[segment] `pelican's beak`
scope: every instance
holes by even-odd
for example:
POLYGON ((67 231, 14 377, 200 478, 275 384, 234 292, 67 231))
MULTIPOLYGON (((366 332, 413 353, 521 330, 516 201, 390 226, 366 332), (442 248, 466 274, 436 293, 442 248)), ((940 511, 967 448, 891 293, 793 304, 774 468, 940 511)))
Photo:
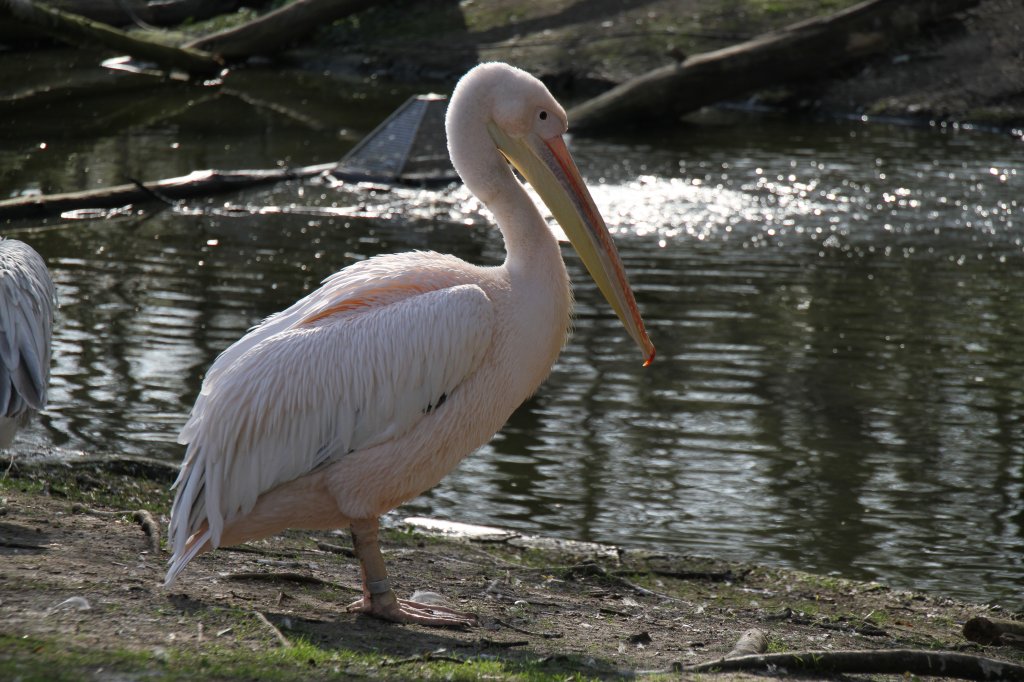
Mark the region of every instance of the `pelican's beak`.
POLYGON ((560 134, 546 139, 532 133, 520 138, 509 136, 492 122, 487 128, 499 149, 533 187, 548 207, 573 245, 593 279, 622 322, 629 334, 642 350, 645 358, 644 367, 654 360, 655 349, 647 333, 617 250, 604 222, 560 134))

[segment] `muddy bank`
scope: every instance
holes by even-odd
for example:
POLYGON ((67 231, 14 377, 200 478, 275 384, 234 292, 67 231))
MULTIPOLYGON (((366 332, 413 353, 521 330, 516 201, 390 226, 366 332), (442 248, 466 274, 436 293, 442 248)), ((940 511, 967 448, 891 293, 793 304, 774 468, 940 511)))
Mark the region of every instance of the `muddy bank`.
MULTIPOLYGON (((444 10, 408 2, 384 3, 321 34, 321 47, 293 51, 292 55, 313 66, 400 80, 450 83, 477 60, 504 60, 540 75, 563 97, 575 103, 646 72, 692 55, 716 50, 799 21, 857 4, 851 1, 755 3, 679 1, 675 0, 530 3, 513 0, 477 0, 444 4, 444 10)), ((976 6, 935 24, 922 27, 919 36, 887 55, 810 80, 771 87, 742 99, 741 105, 781 111, 820 112, 832 115, 871 115, 929 121, 953 121, 1005 127, 1024 125, 1024 66, 1019 39, 1024 27, 1024 5, 1014 0, 981 0, 976 6)))
POLYGON ((339 676, 402 679, 440 675, 460 678, 547 679, 575 673, 586 678, 616 678, 708 661, 725 655, 744 632, 754 627, 767 634, 768 652, 896 649, 953 653, 1024 665, 1024 650, 1003 646, 982 646, 963 639, 962 626, 971 616, 1022 617, 1001 610, 835 578, 703 558, 579 543, 551 542, 498 531, 469 540, 449 538, 394 519, 382 542, 397 590, 406 597, 418 590, 437 592, 450 604, 478 613, 482 626, 458 631, 394 625, 347 613, 343 607, 358 595, 358 567, 345 534, 299 532, 207 555, 193 562, 173 589, 161 587, 167 552, 154 544, 165 526, 173 468, 153 462, 83 459, 73 463, 13 462, 0 486, 0 677, 6 679, 325 679, 339 676))

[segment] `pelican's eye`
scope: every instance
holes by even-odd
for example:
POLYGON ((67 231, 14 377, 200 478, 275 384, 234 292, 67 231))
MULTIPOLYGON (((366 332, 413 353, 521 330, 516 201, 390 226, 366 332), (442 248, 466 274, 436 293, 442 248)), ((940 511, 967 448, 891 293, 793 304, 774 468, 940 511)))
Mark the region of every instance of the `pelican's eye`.
POLYGON ((548 115, 547 111, 543 110, 539 111, 539 116, 540 120, 547 120, 548 116, 548 115))

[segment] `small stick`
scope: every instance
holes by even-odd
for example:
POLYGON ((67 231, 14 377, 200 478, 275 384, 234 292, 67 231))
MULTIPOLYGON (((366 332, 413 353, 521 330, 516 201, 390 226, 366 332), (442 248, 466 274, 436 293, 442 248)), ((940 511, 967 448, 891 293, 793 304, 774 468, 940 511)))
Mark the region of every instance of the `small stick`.
POLYGON ((158 554, 160 550, 160 542, 162 531, 159 523, 148 510, 142 509, 132 511, 124 510, 115 510, 107 511, 94 509, 80 503, 75 503, 72 507, 72 513, 83 513, 95 516, 110 517, 131 515, 133 519, 142 529, 149 540, 150 548, 154 554, 158 554))
POLYGON ((151 551, 155 554, 159 554, 161 549, 160 544, 162 532, 159 522, 152 516, 150 512, 144 509, 139 509, 132 513, 134 521, 139 524, 149 539, 151 551))
POLYGON ((497 648, 510 648, 524 646, 529 646, 529 641, 525 640, 507 641, 509 642, 493 640, 486 638, 481 638, 476 641, 483 646, 497 648))
POLYGON ((351 548, 326 542, 319 539, 316 544, 318 549, 322 551, 341 555, 354 558, 355 554, 351 548))
POLYGON ((293 646, 292 644, 278 628, 272 623, 269 620, 263 613, 257 610, 253 612, 259 620, 271 630, 275 637, 282 646, 286 648, 289 648, 293 646))
POLYGON ((383 661, 380 665, 389 667, 421 662, 434 661, 444 661, 464 664, 466 660, 458 657, 446 654, 444 648, 433 651, 420 654, 399 659, 391 659, 383 661))
POLYGON ((555 632, 551 633, 535 632, 518 627, 496 618, 494 622, 502 626, 523 634, 541 637, 547 639, 561 638, 564 634, 555 632))

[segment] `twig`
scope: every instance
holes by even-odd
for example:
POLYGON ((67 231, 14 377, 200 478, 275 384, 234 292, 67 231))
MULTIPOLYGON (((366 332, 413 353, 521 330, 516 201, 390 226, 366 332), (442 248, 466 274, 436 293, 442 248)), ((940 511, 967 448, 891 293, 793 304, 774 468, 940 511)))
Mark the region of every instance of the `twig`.
POLYGON ((486 638, 481 638, 476 641, 482 646, 496 648, 510 648, 524 646, 528 646, 530 641, 524 640, 519 640, 504 642, 506 641, 499 641, 486 638))
POLYGON ((155 554, 159 554, 161 549, 160 544, 162 533, 159 522, 146 509, 139 509, 132 513, 133 519, 143 530, 149 539, 151 551, 155 554))
POLYGON ((75 503, 72 507, 72 513, 83 513, 95 516, 109 517, 130 515, 146 534, 152 552, 157 555, 160 551, 160 543, 162 535, 162 530, 160 525, 148 510, 142 509, 132 511, 124 510, 99 510, 88 507, 80 503, 75 503))
POLYGON ((318 549, 322 551, 338 554, 348 557, 355 558, 355 553, 351 548, 326 542, 319 539, 316 544, 318 549))
POLYGON ((617 574, 610 573, 598 564, 591 561, 586 561, 568 568, 563 574, 566 579, 575 579, 581 577, 598 576, 618 586, 628 588, 642 595, 685 604, 690 604, 687 601, 667 594, 654 591, 643 587, 617 574))
POLYGON ((541 637, 547 639, 561 638, 564 634, 555 632, 553 633, 535 632, 518 627, 496 618, 494 622, 502 626, 523 634, 541 637))
POLYGON ((641 574, 648 574, 688 581, 729 582, 742 581, 749 569, 738 574, 729 569, 722 571, 692 571, 649 568, 645 570, 618 570, 611 572, 611 575, 620 576, 641 574))
POLYGON ((984 681, 991 680, 1024 681, 1024 666, 969 654, 901 649, 877 650, 804 651, 723 658, 690 666, 677 664, 674 669, 685 673, 746 671, 783 669, 835 674, 878 674, 939 676, 984 681))
POLYGON ((399 659, 390 659, 383 661, 380 665, 383 667, 389 667, 421 662, 434 661, 445 661, 459 663, 466 663, 465 659, 447 654, 446 649, 442 648, 431 652, 425 652, 420 654, 399 659))
POLYGON ((292 647, 293 645, 281 631, 260 611, 257 610, 253 612, 259 621, 260 621, 270 629, 278 641, 283 647, 288 648, 292 647))

